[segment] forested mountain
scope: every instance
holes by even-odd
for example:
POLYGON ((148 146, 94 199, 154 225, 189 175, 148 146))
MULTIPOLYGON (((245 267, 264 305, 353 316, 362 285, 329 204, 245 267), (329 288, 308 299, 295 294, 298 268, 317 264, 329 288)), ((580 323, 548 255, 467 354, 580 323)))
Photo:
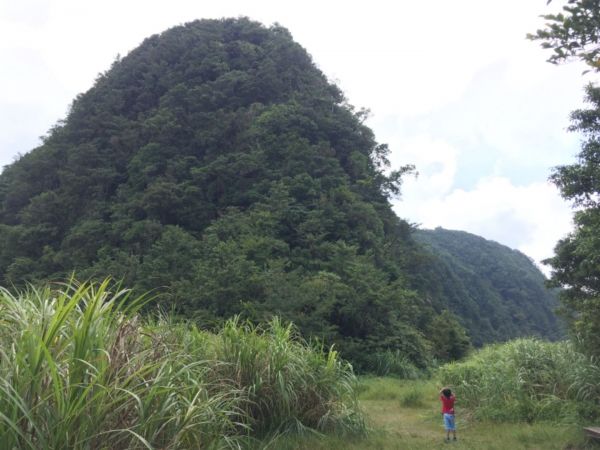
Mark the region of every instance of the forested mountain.
POLYGON ((466 232, 437 228, 433 230, 418 230, 414 236, 435 256, 424 270, 423 291, 435 299, 443 299, 447 308, 460 317, 460 321, 468 330, 475 345, 527 335, 558 339, 564 332, 553 311, 558 305, 558 293, 545 287, 546 278, 530 259, 522 253, 500 244, 466 232))
MULTIPOLYGON (((387 174, 387 147, 376 142, 371 130, 363 124, 364 112, 355 110, 316 67, 304 49, 280 26, 265 27, 248 19, 199 20, 151 37, 98 78, 93 88, 75 99, 67 117, 49 132, 42 145, 5 168, 0 177, 0 284, 12 285, 65 278, 74 272, 79 279, 113 276, 139 291, 154 289, 162 305, 209 327, 236 313, 256 322, 277 314, 294 321, 305 335, 319 337, 328 345, 333 343, 358 366, 369 364, 369 358, 389 350, 397 351, 424 366, 433 353, 441 359, 460 356, 469 346, 462 327, 448 309, 455 309, 480 342, 535 330, 529 305, 523 305, 522 317, 512 310, 475 308, 476 275, 466 277, 467 272, 440 274, 441 268, 412 237, 413 227, 393 214, 387 198, 399 190, 402 174, 411 170, 410 165, 387 174), (476 317, 491 324, 476 329, 476 317)), ((550 317, 539 325, 553 327, 550 317)))

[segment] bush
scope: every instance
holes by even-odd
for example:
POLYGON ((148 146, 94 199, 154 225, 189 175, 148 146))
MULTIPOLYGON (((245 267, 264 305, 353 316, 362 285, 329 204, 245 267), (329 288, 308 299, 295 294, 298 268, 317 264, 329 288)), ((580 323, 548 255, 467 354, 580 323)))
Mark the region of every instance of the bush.
POLYGON ((207 333, 187 324, 165 319, 150 322, 137 313, 144 300, 129 298, 128 291, 109 292, 109 282, 100 284, 66 285, 59 290, 33 289, 14 296, 6 290, 0 290, 0 434, 3 448, 36 449, 82 449, 99 448, 122 449, 151 448, 187 449, 191 448, 236 447, 242 440, 265 433, 295 429, 336 430, 361 433, 365 426, 354 395, 355 378, 349 366, 334 353, 310 346, 296 337, 291 326, 283 326, 277 319, 263 329, 249 327, 232 319, 218 334, 207 333))
POLYGON ((366 361, 364 371, 370 374, 378 376, 392 376, 404 379, 417 379, 424 375, 406 356, 399 351, 386 350, 388 351, 378 352, 365 357, 366 361))
POLYGON ((551 343, 533 339, 520 339, 505 344, 489 346, 479 351, 463 362, 446 364, 440 368, 438 374, 442 384, 453 386, 457 393, 457 405, 463 405, 472 410, 476 417, 495 420, 510 421, 558 420, 567 421, 588 421, 600 416, 600 368, 594 361, 575 351, 569 342, 551 343))
POLYGON ((413 408, 420 407, 424 405, 424 400, 425 394, 422 388, 412 386, 411 388, 401 394, 400 401, 401 406, 413 408))

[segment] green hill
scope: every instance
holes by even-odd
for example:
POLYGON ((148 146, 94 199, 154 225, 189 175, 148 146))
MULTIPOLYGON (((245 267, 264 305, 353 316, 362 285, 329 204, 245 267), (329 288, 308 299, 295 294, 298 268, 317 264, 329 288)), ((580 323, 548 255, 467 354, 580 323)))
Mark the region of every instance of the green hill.
POLYGON ((461 322, 468 330, 474 344, 479 345, 487 342, 500 341, 521 336, 539 336, 554 339, 561 337, 564 331, 553 311, 558 305, 557 292, 545 287, 545 277, 529 257, 518 251, 497 243, 466 232, 437 228, 433 230, 418 230, 414 236, 434 255, 426 270, 427 281, 422 284, 424 290, 433 298, 444 299, 446 306, 459 317, 461 322), (437 282, 431 283, 431 278, 437 282))
MULTIPOLYGON (((318 70, 305 50, 280 26, 265 27, 247 19, 198 20, 151 37, 99 77, 92 88, 75 99, 66 118, 51 129, 41 145, 5 168, 0 177, 0 285, 17 285, 67 278, 73 271, 79 279, 117 277, 137 291, 156 290, 159 304, 210 328, 235 313, 257 322, 277 314, 296 323, 303 333, 335 345, 359 367, 369 367, 375 357, 396 351, 424 367, 433 353, 443 358, 460 356, 469 346, 461 326, 446 309, 455 310, 472 333, 481 340, 503 339, 536 328, 535 306, 523 305, 522 319, 477 304, 478 281, 466 271, 439 278, 444 266, 430 258, 412 237, 413 227, 392 212, 388 198, 399 191, 402 174, 411 170, 409 165, 387 174, 387 147, 376 142, 372 131, 363 124, 365 114, 349 105, 339 89, 318 70), (451 334, 455 336, 453 348, 445 348, 451 334), (491 325, 476 325, 479 319, 491 325)), ((538 327, 552 326, 549 315, 538 327)))

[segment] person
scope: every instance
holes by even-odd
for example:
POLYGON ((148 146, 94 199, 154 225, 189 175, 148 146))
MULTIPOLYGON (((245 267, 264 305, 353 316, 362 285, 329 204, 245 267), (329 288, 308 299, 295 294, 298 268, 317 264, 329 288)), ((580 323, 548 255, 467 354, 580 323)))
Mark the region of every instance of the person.
POLYGON ((455 414, 454 405, 455 401, 455 397, 450 388, 444 387, 440 392, 440 400, 442 404, 442 414, 444 422, 444 426, 446 431, 446 442, 450 442, 450 433, 452 432, 454 441, 457 441, 456 435, 455 414))

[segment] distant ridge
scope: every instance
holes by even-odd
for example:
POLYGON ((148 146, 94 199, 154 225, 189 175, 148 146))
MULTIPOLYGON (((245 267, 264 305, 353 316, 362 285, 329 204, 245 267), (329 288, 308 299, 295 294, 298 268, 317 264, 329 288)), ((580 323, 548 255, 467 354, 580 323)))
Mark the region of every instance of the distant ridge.
POLYGON ((433 230, 417 230, 414 237, 429 250, 434 257, 426 271, 436 282, 422 287, 434 298, 444 298, 449 309, 460 317, 461 323, 467 328, 474 343, 478 345, 488 342, 499 341, 521 336, 535 336, 556 339, 563 335, 563 328, 553 311, 558 305, 557 292, 545 287, 545 277, 530 258, 519 251, 470 233, 437 228, 433 230))

